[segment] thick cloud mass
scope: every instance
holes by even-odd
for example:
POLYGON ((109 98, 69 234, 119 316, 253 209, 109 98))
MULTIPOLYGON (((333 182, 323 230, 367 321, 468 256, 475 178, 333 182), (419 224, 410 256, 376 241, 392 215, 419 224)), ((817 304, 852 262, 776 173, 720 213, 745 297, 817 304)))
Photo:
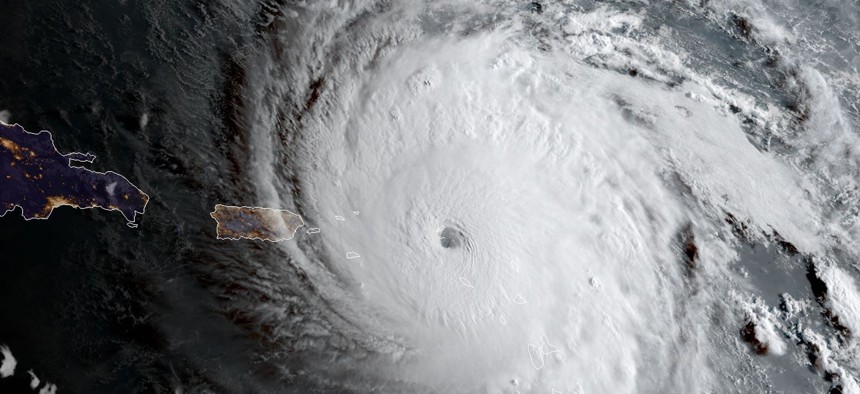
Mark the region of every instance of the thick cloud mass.
MULTIPOLYGON (((856 270, 856 177, 856 138, 850 122, 857 114, 839 109, 839 72, 816 70, 800 42, 808 31, 787 32, 785 15, 769 14, 767 4, 694 6, 666 4, 432 3, 320 5, 279 9, 271 23, 271 49, 251 60, 246 103, 254 151, 249 161, 263 205, 295 207, 319 232, 283 245, 284 263, 302 272, 314 296, 305 303, 308 314, 298 319, 277 301, 251 306, 268 322, 266 334, 305 362, 304 369, 288 371, 346 390, 470 392, 707 392, 784 386, 787 390, 856 389, 856 270), (795 383, 775 370, 803 375, 795 383), (757 274, 764 267, 784 274, 757 274)), ((278 283, 270 283, 269 292, 279 294, 278 283)))

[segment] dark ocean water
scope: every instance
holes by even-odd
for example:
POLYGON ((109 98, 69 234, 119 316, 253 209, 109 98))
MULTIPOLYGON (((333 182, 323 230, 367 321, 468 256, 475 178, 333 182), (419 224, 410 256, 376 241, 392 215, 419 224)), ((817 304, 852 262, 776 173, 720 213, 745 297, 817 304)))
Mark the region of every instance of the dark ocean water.
POLYGON ((120 172, 152 198, 136 229, 127 228, 118 212, 58 208, 48 221, 25 221, 17 210, 0 219, 0 345, 8 345, 19 363, 14 378, 0 379, 0 392, 29 392, 27 369, 63 392, 556 392, 850 392, 859 370, 851 302, 857 277, 857 187, 858 7, 851 2, 541 2, 420 5, 416 2, 113 2, 32 1, 2 4, 0 19, 0 112, 29 131, 50 130, 60 152, 90 152, 98 157, 89 169, 120 172), (216 203, 292 209, 323 233, 277 244, 217 240, 210 213, 216 203), (539 369, 528 351, 551 341, 554 349, 539 369), (744 337, 751 324, 773 330, 744 337), (344 265, 346 251, 363 256, 344 265), (757 340, 772 350, 755 354, 757 340))
POLYGON ((0 25, 0 76, 0 108, 11 113, 10 119, 32 131, 51 130, 60 152, 85 151, 98 156, 91 169, 117 171, 154 196, 138 229, 125 228, 111 211, 59 208, 48 221, 24 221, 17 210, 0 220, 1 265, 0 342, 7 343, 19 361, 16 381, 4 380, 0 384, 23 388, 30 380, 24 371, 31 369, 41 380, 58 384, 61 392, 168 392, 184 387, 192 393, 207 389, 218 391, 252 390, 264 384, 271 375, 251 362, 253 351, 262 345, 234 325, 208 290, 207 275, 215 275, 239 253, 228 243, 216 241, 208 213, 217 200, 241 201, 248 193, 236 184, 243 175, 229 172, 230 141, 239 137, 222 122, 221 112, 231 110, 222 99, 232 82, 228 71, 244 42, 253 39, 253 24, 237 10, 196 4, 120 2, 82 4, 75 2, 37 1, 4 4, 0 25))

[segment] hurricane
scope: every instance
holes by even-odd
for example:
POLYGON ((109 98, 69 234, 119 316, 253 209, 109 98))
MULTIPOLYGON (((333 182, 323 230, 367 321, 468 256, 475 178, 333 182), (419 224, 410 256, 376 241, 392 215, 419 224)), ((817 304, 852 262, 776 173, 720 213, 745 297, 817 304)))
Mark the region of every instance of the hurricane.
POLYGON ((0 251, 0 317, 0 392, 349 393, 860 393, 860 6, 853 0, 539 0, 300 0, 97 2, 84 5, 63 0, 10 3, 0 28, 3 60, 0 66, 0 251))
POLYGON ((714 392, 838 390, 857 392, 856 334, 860 329, 857 278, 858 200, 857 9, 848 2, 829 2, 844 15, 827 26, 813 22, 815 9, 803 2, 739 1, 668 2, 359 1, 280 4, 267 8, 260 50, 248 56, 241 103, 248 148, 246 165, 262 205, 294 208, 318 233, 300 234, 296 242, 278 244, 279 254, 246 273, 266 299, 236 307, 255 318, 254 330, 272 346, 265 357, 287 379, 304 378, 329 389, 359 392, 714 392), (287 275, 301 277, 302 296, 273 279, 287 275))

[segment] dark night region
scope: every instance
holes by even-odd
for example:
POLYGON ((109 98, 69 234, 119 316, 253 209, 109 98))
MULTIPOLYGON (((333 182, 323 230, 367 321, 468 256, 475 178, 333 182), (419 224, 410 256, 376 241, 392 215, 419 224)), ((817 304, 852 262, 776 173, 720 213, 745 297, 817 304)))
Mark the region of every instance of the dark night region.
POLYGON ((111 1, 31 0, 5 2, 0 20, 0 394, 133 393, 363 394, 480 393, 860 393, 860 137, 860 5, 859 1, 594 1, 237 0, 111 1))
POLYGON ((3 216, 17 206, 21 207, 23 216, 27 219, 47 219, 55 207, 70 206, 78 208, 100 208, 112 211, 120 211, 133 228, 136 215, 144 212, 149 196, 133 185, 123 176, 114 172, 99 173, 81 167, 71 166, 72 162, 91 162, 95 160, 94 155, 76 152, 64 155, 56 151, 50 132, 30 133, 19 125, 0 124, 0 199, 3 216))

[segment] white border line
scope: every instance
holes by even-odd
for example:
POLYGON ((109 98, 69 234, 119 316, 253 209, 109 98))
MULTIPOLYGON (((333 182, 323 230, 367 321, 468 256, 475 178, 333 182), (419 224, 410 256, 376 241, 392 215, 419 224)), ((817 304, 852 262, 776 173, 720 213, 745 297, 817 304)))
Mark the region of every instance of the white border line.
POLYGON ((92 156, 93 160, 87 163, 94 162, 96 156, 88 153, 74 152, 63 154, 56 148, 51 132, 47 130, 43 130, 37 133, 29 132, 21 125, 17 123, 10 124, 0 121, 0 126, 14 127, 17 126, 26 133, 34 136, 38 136, 44 133, 47 133, 54 151, 62 157, 69 159, 68 167, 71 168, 84 170, 94 174, 105 176, 109 174, 113 174, 120 177, 146 197, 142 211, 135 210, 131 220, 119 209, 107 208, 100 206, 83 207, 70 204, 64 204, 52 207, 45 217, 35 217, 27 218, 24 213, 23 208, 20 204, 15 204, 9 209, 0 214, 0 219, 8 213, 13 211, 17 208, 21 208, 21 215, 25 221, 36 220, 45 220, 49 219, 55 209, 64 206, 70 206, 76 209, 92 209, 97 208, 109 212, 118 210, 127 221, 127 226, 131 228, 137 228, 138 224, 136 222, 138 214, 143 215, 150 200, 150 196, 144 192, 124 176, 118 173, 111 171, 99 172, 80 166, 74 166, 70 163, 73 161, 81 162, 81 161, 67 158, 68 155, 76 154, 92 156))
POLYGON ((216 239, 223 240, 239 241, 243 239, 264 241, 266 242, 277 243, 295 238, 295 237, 298 232, 299 228, 304 227, 305 223, 301 215, 288 210, 263 207, 245 206, 238 206, 216 203, 210 215, 211 218, 216 221, 216 239), (241 208, 265 210, 269 210, 280 213, 281 212, 285 212, 294 215, 300 219, 301 224, 297 226, 293 233, 289 238, 285 238, 274 240, 267 239, 256 237, 248 237, 240 236, 239 238, 223 237, 219 234, 217 226, 220 222, 216 219, 214 215, 217 211, 218 206, 233 208, 241 208))

